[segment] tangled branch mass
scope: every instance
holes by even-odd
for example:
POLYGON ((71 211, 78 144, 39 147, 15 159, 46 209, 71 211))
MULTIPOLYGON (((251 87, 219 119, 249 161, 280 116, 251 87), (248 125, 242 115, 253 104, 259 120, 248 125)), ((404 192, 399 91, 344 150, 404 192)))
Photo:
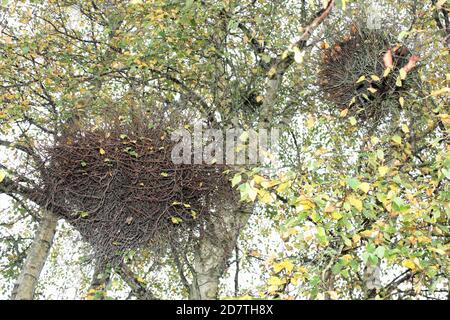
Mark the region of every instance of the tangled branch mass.
POLYGON ((97 130, 67 133, 57 141, 54 147, 48 150, 50 162, 47 172, 52 172, 44 179, 48 204, 61 208, 65 219, 76 228, 93 247, 97 258, 112 260, 117 259, 125 250, 147 246, 159 246, 185 238, 204 222, 208 214, 212 214, 210 209, 216 192, 230 187, 224 171, 224 167, 217 165, 206 165, 174 164, 171 159, 172 142, 164 130, 155 128, 137 129, 130 126, 122 126, 112 130, 97 130))
POLYGON ((409 62, 415 57, 406 46, 395 45, 391 48, 393 41, 380 31, 364 29, 356 24, 353 24, 349 33, 339 39, 332 45, 322 50, 322 60, 320 65, 319 84, 326 98, 342 110, 349 109, 351 114, 363 120, 370 120, 375 123, 385 117, 397 112, 399 108, 399 97, 414 84, 414 71, 399 83, 400 70, 408 66, 409 62), (391 63, 387 65, 385 59, 387 51, 390 55, 391 63), (389 68, 390 73, 385 72, 389 68))

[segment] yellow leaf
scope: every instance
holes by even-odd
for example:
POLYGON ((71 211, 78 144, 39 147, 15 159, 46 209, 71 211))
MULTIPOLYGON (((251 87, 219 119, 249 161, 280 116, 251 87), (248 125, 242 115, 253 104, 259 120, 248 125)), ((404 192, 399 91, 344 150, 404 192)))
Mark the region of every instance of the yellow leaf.
POLYGON ((284 261, 277 263, 273 266, 275 272, 277 273, 283 270, 287 270, 285 271, 290 272, 293 270, 293 266, 292 262, 288 260, 284 260, 284 261))
POLYGON ((357 81, 356 83, 358 83, 362 82, 366 80, 366 77, 365 76, 361 76, 357 81))
POLYGON ((285 280, 283 279, 278 278, 278 277, 273 276, 269 278, 268 283, 270 285, 275 286, 279 286, 284 284, 285 282, 285 280))
POLYGON ((296 274, 296 275, 292 277, 290 281, 294 286, 298 285, 299 281, 301 277, 300 275, 296 274))
POLYGON ((261 202, 266 204, 274 202, 273 201, 273 197, 272 199, 271 193, 265 190, 258 190, 258 192, 259 198, 261 202))
POLYGON ((341 213, 337 211, 334 211, 332 214, 332 218, 335 220, 339 220, 343 217, 341 213))
POLYGON ((409 127, 405 124, 404 123, 401 127, 402 131, 405 133, 409 133, 410 132, 409 127))
POLYGON ((267 75, 269 78, 273 77, 276 73, 276 69, 277 68, 273 67, 268 71, 267 75))
POLYGON ((256 257, 260 257, 261 255, 259 251, 255 249, 253 250, 251 250, 248 254, 249 256, 256 257))
POLYGON ((431 94, 432 96, 436 96, 445 95, 450 93, 450 88, 448 87, 444 88, 443 88, 432 92, 431 94))
POLYGON ((2 170, 0 170, 0 182, 1 184, 4 180, 6 176, 6 172, 2 170))
POLYGON ((383 177, 389 172, 389 168, 385 166, 380 166, 378 169, 378 171, 381 177, 383 177))
POLYGON ((350 117, 349 120, 351 125, 353 126, 357 124, 357 120, 353 117, 350 117))
POLYGON ((367 237, 368 238, 372 236, 374 232, 371 230, 365 230, 361 232, 360 231, 360 235, 364 237, 367 237))
POLYGON ((372 93, 376 93, 378 90, 374 88, 370 87, 369 86, 368 91, 372 93))
POLYGON ((448 114, 439 114, 439 118, 440 117, 442 122, 447 125, 450 125, 450 115, 448 114))
POLYGON ((276 190, 278 193, 282 193, 283 192, 288 188, 289 184, 289 182, 285 182, 281 184, 280 184, 276 190))
POLYGON ((380 81, 381 80, 378 76, 374 75, 371 75, 371 79, 374 81, 380 81))
POLYGON ((348 202, 359 211, 362 211, 363 207, 363 203, 362 202, 359 198, 354 195, 350 195, 348 198, 348 202))
POLYGON ((416 268, 416 266, 414 262, 410 259, 407 259, 402 261, 402 266, 412 270, 414 271, 416 268))
POLYGON ((289 56, 290 50, 287 50, 283 51, 283 52, 281 56, 281 60, 284 60, 289 56))
POLYGON ((436 248, 430 248, 430 250, 437 253, 441 255, 446 255, 446 251, 442 249, 436 248))
POLYGON ((280 181, 274 180, 270 181, 265 181, 261 182, 261 186, 266 189, 269 188, 270 188, 276 185, 280 184, 280 181))
POLYGON ((401 68, 399 74, 400 74, 400 78, 401 80, 405 80, 407 75, 407 73, 405 69, 403 68, 401 68))
POLYGON ((351 102, 350 100, 349 106, 352 106, 355 102, 356 104, 356 97, 354 97, 356 96, 352 97, 351 102))
POLYGON ((298 199, 300 200, 296 202, 296 206, 299 211, 305 211, 311 209, 315 207, 315 204, 311 201, 308 199, 304 198, 302 199, 298 199))
POLYGON ((388 67, 388 68, 385 69, 383 75, 384 78, 388 76, 392 70, 392 69, 388 67))
POLYGON ((349 254, 347 254, 343 256, 342 255, 342 259, 347 263, 351 261, 353 259, 351 255, 349 254))
POLYGON ((100 148, 99 151, 100 155, 105 155, 106 153, 106 151, 102 148, 100 148))
POLYGON ((404 107, 405 101, 406 100, 402 97, 400 97, 399 100, 400 106, 403 107, 404 107))
POLYGON ((264 99, 264 97, 260 95, 256 97, 256 101, 259 102, 263 101, 264 99))
POLYGON ((417 241, 420 243, 431 243, 431 238, 424 236, 419 236, 418 238, 417 236, 417 241))
POLYGON ((369 183, 365 182, 364 182, 359 185, 359 189, 366 193, 366 195, 369 191, 371 187, 369 183))
POLYGON ((171 222, 174 224, 178 224, 183 221, 181 218, 172 216, 171 218, 171 222))
POLYGON ((253 181, 257 184, 261 184, 264 180, 265 182, 265 178, 259 175, 254 175, 253 177, 253 181))
MULTIPOLYGON (((267 290, 269 294, 274 295, 278 290, 278 286, 272 285, 271 284, 268 288, 268 290, 267 290)), ((261 294, 260 293, 261 297, 265 296, 265 294, 261 294)))
POLYGON ((352 240, 354 244, 355 242, 355 244, 359 242, 361 238, 362 237, 356 234, 352 236, 352 240))
POLYGON ((145 280, 141 277, 137 277, 136 280, 140 283, 141 283, 145 284, 145 280))
POLYGON ((340 117, 346 117, 347 113, 348 115, 349 109, 347 108, 343 110, 342 110, 340 114, 340 117))
POLYGON ((248 196, 251 201, 255 201, 258 194, 258 189, 254 188, 255 187, 250 187, 248 191, 248 196))
POLYGON ((396 86, 401 87, 402 87, 402 80, 400 75, 398 78, 397 76, 396 85, 396 86))

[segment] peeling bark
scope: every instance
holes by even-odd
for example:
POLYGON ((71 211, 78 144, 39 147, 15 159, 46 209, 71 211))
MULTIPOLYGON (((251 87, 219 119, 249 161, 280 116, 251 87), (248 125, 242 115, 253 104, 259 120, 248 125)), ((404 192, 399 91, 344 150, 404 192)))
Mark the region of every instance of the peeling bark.
POLYGON ((33 298, 38 280, 52 245, 56 229, 58 219, 52 212, 46 212, 41 219, 40 223, 33 242, 28 253, 27 258, 22 268, 21 272, 13 289, 11 297, 12 300, 32 300, 33 298))

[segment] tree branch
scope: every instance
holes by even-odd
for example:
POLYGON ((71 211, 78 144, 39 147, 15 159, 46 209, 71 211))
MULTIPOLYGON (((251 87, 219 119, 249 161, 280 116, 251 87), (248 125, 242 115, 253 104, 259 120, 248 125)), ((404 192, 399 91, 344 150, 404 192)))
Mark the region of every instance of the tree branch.
POLYGON ((264 101, 262 107, 263 123, 270 123, 270 119, 272 119, 272 108, 275 103, 279 89, 280 89, 283 77, 288 68, 291 66, 294 61, 294 48, 301 50, 305 49, 307 41, 318 27, 329 15, 334 5, 335 0, 329 0, 327 7, 318 12, 312 22, 308 25, 298 41, 291 45, 289 49, 280 57, 274 61, 268 75, 268 79, 264 101))
POLYGON ((156 298, 145 286, 136 276, 125 262, 122 262, 118 268, 116 268, 116 271, 121 277, 128 285, 131 289, 133 295, 137 298, 141 300, 156 300, 156 298))

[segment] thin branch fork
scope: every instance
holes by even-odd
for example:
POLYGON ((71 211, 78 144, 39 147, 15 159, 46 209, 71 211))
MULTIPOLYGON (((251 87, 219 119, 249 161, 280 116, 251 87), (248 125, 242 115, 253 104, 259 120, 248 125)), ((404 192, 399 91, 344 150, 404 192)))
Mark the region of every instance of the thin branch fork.
POLYGON ((143 300, 156 300, 156 298, 151 291, 148 290, 142 281, 137 277, 126 263, 122 262, 119 267, 116 268, 116 271, 121 277, 128 285, 131 289, 132 294, 137 298, 143 300))

